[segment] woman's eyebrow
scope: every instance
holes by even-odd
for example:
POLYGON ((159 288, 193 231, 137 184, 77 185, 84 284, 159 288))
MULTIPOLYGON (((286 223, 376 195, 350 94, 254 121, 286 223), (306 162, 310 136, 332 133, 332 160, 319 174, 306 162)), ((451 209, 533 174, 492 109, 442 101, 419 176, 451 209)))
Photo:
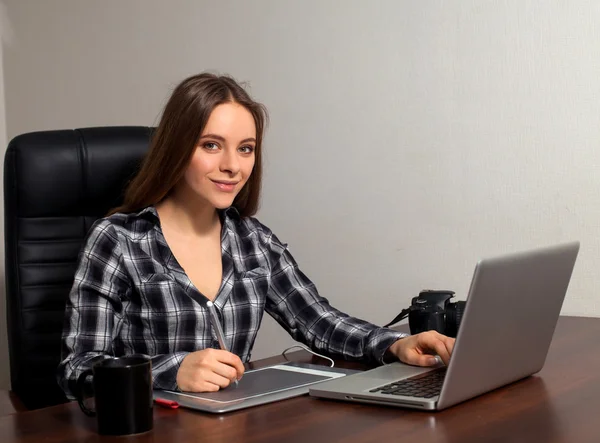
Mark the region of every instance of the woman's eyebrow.
MULTIPOLYGON (((221 141, 225 142, 225 138, 219 135, 210 133, 204 135, 200 137, 200 140, 207 138, 215 139, 221 141)), ((256 143, 256 139, 252 137, 251 138, 247 138, 240 141, 240 143, 243 143, 252 142, 256 143)))
POLYGON ((220 141, 225 141, 225 138, 219 135, 210 133, 201 136, 200 139, 210 138, 219 140, 220 141))
POLYGON ((240 143, 243 143, 252 142, 256 143, 256 139, 254 138, 248 138, 241 140, 240 143))

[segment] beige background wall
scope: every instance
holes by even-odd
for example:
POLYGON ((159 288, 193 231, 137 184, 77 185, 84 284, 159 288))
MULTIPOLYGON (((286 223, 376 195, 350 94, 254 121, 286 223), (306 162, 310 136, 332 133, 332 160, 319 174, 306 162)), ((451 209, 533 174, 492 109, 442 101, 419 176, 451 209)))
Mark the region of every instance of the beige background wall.
MULTIPOLYGON (((270 108, 271 122, 266 143, 267 156, 264 199, 259 218, 288 243, 302 267, 334 305, 347 312, 377 323, 387 322, 422 288, 450 288, 465 297, 476 260, 483 256, 574 239, 582 240, 582 249, 563 310, 567 314, 599 316, 600 208, 599 197, 600 133, 600 2, 580 0, 550 2, 527 0, 483 1, 470 0, 304 1, 94 0, 5 1, 15 36, 13 45, 3 47, 6 129, 9 138, 26 131, 101 125, 154 124, 172 85, 189 75, 204 70, 224 71, 250 83, 251 92, 270 108)), ((278 353, 292 341, 271 321, 265 321, 253 358, 278 353)), ((7 380, 7 363, 0 363, 1 380, 7 380)))
MULTIPOLYGON (((9 387, 10 376, 9 372, 6 325, 5 287, 4 280, 4 239, 3 235, 4 219, 4 212, 3 205, 0 205, 0 226, 2 227, 0 239, 0 363, 0 389, 9 387)), ((3 158, 7 142, 6 123, 3 58, 4 47, 9 46, 12 42, 12 30, 8 21, 6 9, 4 4, 0 2, 0 108, 0 150, 3 158)), ((0 180, 0 195, 3 195, 3 180, 0 180)))

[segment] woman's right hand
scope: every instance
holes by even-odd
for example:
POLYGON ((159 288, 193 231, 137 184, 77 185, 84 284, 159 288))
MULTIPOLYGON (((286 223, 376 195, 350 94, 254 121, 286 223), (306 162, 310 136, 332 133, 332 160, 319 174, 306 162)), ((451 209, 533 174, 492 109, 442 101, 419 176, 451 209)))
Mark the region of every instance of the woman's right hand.
POLYGON ((176 382, 180 390, 191 392, 214 392, 226 387, 235 381, 241 379, 244 372, 244 367, 240 358, 236 355, 230 352, 223 350, 209 348, 203 350, 190 353, 184 358, 177 373, 176 382))

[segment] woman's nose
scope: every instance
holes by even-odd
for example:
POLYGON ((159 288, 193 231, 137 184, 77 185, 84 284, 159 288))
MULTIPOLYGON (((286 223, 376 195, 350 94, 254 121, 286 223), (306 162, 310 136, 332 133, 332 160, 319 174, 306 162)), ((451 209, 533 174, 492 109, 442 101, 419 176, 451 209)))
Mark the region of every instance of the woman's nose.
POLYGON ((231 152, 231 150, 225 150, 221 159, 220 169, 224 172, 228 172, 232 174, 236 174, 240 169, 239 160, 236 152, 231 152))

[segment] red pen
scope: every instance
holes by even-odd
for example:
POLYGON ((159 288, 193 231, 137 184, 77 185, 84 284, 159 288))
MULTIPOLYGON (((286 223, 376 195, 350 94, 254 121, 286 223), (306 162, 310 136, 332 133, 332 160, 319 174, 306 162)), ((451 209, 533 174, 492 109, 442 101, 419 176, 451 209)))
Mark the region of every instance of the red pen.
POLYGON ((154 401, 156 404, 166 408, 175 409, 179 408, 179 404, 175 401, 164 399, 159 398, 155 398, 154 401))

